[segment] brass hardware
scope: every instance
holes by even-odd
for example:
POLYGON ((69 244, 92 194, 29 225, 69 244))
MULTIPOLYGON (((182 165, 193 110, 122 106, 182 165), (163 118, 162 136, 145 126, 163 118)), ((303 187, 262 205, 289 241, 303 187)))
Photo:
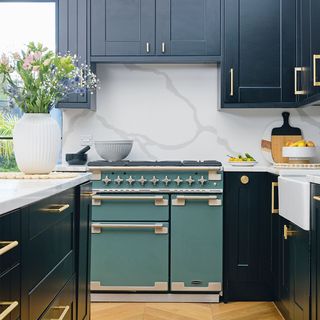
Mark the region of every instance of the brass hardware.
POLYGON ((146 42, 146 52, 149 53, 150 53, 150 43, 148 42, 146 42))
POLYGON ((294 89, 295 95, 305 95, 307 92, 304 90, 299 90, 298 87, 298 72, 302 72, 301 73, 305 71, 306 69, 303 67, 295 67, 294 70, 294 89))
POLYGON ((166 52, 165 42, 162 42, 161 45, 161 52, 164 53, 166 52))
POLYGON ((164 196, 159 195, 155 196, 109 196, 93 195, 92 198, 92 205, 96 206, 101 205, 101 201, 116 200, 143 200, 149 200, 154 201, 154 205, 157 206, 168 206, 168 199, 165 199, 164 196))
POLYGON ((248 176, 244 175, 242 176, 241 176, 240 180, 242 184, 246 185, 247 184, 248 184, 250 180, 248 176))
POLYGON ((185 283, 183 282, 172 282, 171 285, 171 289, 174 291, 209 291, 218 292, 222 290, 222 286, 220 282, 209 282, 207 287, 185 286, 185 283))
POLYGON ((320 196, 314 196, 313 199, 317 201, 320 201, 320 196))
POLYGON ((208 201, 208 205, 211 206, 221 206, 223 201, 216 196, 203 196, 183 195, 179 195, 174 199, 172 201, 172 205, 175 206, 185 206, 186 200, 203 200, 208 201))
POLYGON ((94 291, 167 291, 168 289, 168 283, 166 282, 155 282, 153 286, 103 286, 100 281, 92 281, 91 284, 91 290, 94 291))
POLYGON ((230 70, 230 95, 231 97, 234 96, 234 70, 232 67, 230 70))
POLYGON ((11 250, 19 244, 18 241, 0 241, 0 245, 6 245, 0 249, 0 256, 6 253, 11 250))
POLYGON ((164 226, 164 225, 160 223, 152 224, 127 224, 123 223, 123 224, 116 223, 112 224, 106 223, 93 223, 92 226, 92 233, 95 234, 101 233, 101 229, 154 229, 154 233, 157 234, 167 234, 168 232, 168 228, 164 226))
POLYGON ((278 187, 278 183, 276 182, 272 182, 272 186, 271 201, 271 213, 273 214, 277 214, 279 213, 279 209, 275 208, 274 201, 275 203, 275 188, 278 187))
POLYGON ((71 206, 68 204, 54 204, 50 205, 50 206, 46 208, 42 208, 41 211, 52 213, 61 213, 63 212, 71 206))
POLYGON ((222 176, 220 172, 221 171, 215 170, 209 170, 208 173, 208 180, 211 181, 220 181, 222 180, 222 176))
POLYGON ((67 314, 70 308, 69 306, 57 306, 55 307, 51 307, 48 313, 44 316, 43 320, 63 320, 67 314), (60 314, 61 310, 63 310, 59 317, 58 318, 55 316, 57 312, 54 311, 57 310, 60 314))
POLYGON ((288 225, 284 225, 283 236, 284 234, 284 239, 286 240, 290 237, 291 237, 298 232, 296 231, 291 230, 286 226, 288 225))
POLYGON ((320 86, 320 81, 317 81, 317 61, 320 60, 320 55, 318 54, 314 54, 313 57, 313 85, 316 87, 320 86))
POLYGON ((14 302, 0 302, 0 306, 8 306, 0 315, 0 320, 4 320, 18 305, 18 302, 16 301, 12 301, 14 302))

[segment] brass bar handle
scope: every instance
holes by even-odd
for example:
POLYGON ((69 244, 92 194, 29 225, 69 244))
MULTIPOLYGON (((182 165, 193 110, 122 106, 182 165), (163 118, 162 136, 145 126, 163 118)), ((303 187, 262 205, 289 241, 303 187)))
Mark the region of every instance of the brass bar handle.
POLYGON ((92 233, 96 234, 97 233, 101 233, 101 229, 131 229, 135 230, 144 229, 153 229, 156 234, 167 234, 168 232, 168 228, 163 225, 162 223, 150 224, 128 224, 124 223, 122 224, 116 223, 112 224, 106 223, 93 223, 92 226, 92 233))
POLYGON ((51 207, 41 209, 41 211, 47 212, 50 213, 61 213, 68 209, 71 206, 68 204, 55 204, 53 205, 49 206, 51 207))
POLYGON ((162 42, 161 45, 161 52, 164 53, 166 52, 166 49, 165 42, 162 42))
POLYGON ((279 187, 277 182, 272 182, 272 186, 271 201, 271 213, 274 214, 279 214, 279 209, 275 208, 275 188, 279 187))
POLYGON ((126 200, 130 201, 131 200, 144 200, 149 201, 147 200, 154 201, 154 206, 168 206, 169 202, 168 203, 168 199, 165 199, 164 196, 159 195, 153 196, 109 196, 93 195, 92 198, 92 205, 97 206, 101 205, 101 201, 108 200, 114 201, 115 200, 119 200, 121 201, 126 200))
POLYGON ((51 312, 47 312, 49 313, 48 315, 48 319, 46 316, 42 319, 45 320, 63 320, 67 314, 70 308, 70 306, 57 306, 55 307, 51 307, 50 310, 55 310, 55 309, 59 310, 63 310, 60 316, 58 317, 60 318, 53 318, 50 313, 51 312))
POLYGON ((234 95, 234 70, 232 67, 230 70, 230 96, 233 97, 234 95))
POLYGON ((4 320, 19 304, 17 301, 12 301, 14 302, 0 302, 0 305, 4 306, 8 306, 0 315, 0 320, 4 320))
POLYGON ((184 195, 179 195, 175 197, 177 198, 175 199, 190 200, 214 200, 218 198, 217 196, 200 196, 184 195))
POLYGON ((295 95, 305 95, 306 93, 306 91, 304 90, 299 90, 298 85, 298 73, 301 72, 301 73, 305 71, 305 68, 303 67, 295 67, 294 70, 294 91, 295 95))
POLYGON ((14 248, 19 245, 18 241, 0 241, 0 246, 1 244, 4 245, 2 244, 6 245, 4 247, 0 249, 0 256, 1 256, 14 248))
POLYGON ((317 201, 320 201, 320 196, 314 196, 313 199, 317 201))
POLYGON ((286 225, 284 225, 283 236, 284 234, 284 239, 287 240, 289 239, 287 238, 294 236, 295 233, 296 235, 297 231, 290 230, 290 228, 286 225))
POLYGON ((187 200, 201 200, 208 201, 208 205, 211 206, 221 206, 223 201, 216 196, 205 196, 181 195, 177 195, 175 199, 172 199, 172 205, 175 206, 185 206, 187 200))
POLYGON ((320 86, 320 81, 317 81, 317 63, 319 59, 320 61, 320 55, 318 54, 314 54, 313 57, 313 85, 316 87, 320 86))
POLYGON ((146 42, 146 52, 149 53, 150 53, 150 43, 148 42, 146 42))

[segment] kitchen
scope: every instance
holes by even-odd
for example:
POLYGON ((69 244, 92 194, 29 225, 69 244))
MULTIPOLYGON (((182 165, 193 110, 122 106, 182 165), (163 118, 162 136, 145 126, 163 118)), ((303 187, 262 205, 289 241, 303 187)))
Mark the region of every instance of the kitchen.
MULTIPOLYGON (((256 2, 239 0, 61 0, 53 1, 0 2, 2 29, 15 18, 20 24, 6 33, 11 42, 0 47, 2 52, 20 51, 29 41, 39 41, 61 53, 77 54, 81 63, 88 64, 99 80, 96 92, 74 95, 59 103, 50 114, 61 127, 61 150, 54 173, 34 172, 16 173, 18 167, 7 165, 2 149, 12 147, 12 132, 5 135, 0 124, 0 163, 4 173, 0 173, 0 319, 282 319, 317 319, 318 253, 319 152, 320 145, 318 103, 320 38, 317 33, 320 8, 317 0, 285 1, 265 0, 257 7, 256 2), (87 154, 70 155, 87 146, 87 154), (25 26, 25 38, 21 39, 21 25, 25 26), (9 5, 16 16, 9 17, 9 5), (302 146, 293 146, 298 140, 302 146), (294 152, 285 156, 283 152, 294 152)), ((28 159, 39 171, 41 158, 33 155, 37 152, 25 151, 21 159, 15 142, 16 161, 21 169, 28 159)), ((1 95, 0 114, 8 115, 7 100, 1 95)), ((31 149, 29 140, 25 138, 22 143, 31 149)), ((20 118, 21 114, 14 106, 14 115, 20 118)), ((47 143, 48 152, 54 147, 47 143)))

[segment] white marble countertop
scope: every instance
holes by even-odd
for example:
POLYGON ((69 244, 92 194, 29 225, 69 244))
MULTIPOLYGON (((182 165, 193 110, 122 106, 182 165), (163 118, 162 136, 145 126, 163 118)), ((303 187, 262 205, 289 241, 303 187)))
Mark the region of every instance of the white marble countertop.
POLYGON ((320 184, 320 173, 317 175, 307 175, 307 180, 311 183, 320 184))
POLYGON ((6 179, 0 180, 0 215, 41 200, 63 191, 81 184, 90 180, 91 174, 89 173, 80 173, 75 178, 65 179, 24 180, 20 179, 6 179))

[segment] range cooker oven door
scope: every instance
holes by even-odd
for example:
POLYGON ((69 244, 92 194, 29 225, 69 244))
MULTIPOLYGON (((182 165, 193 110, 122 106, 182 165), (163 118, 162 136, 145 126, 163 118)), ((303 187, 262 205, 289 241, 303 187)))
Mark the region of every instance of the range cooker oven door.
POLYGON ((222 198, 222 194, 210 195, 189 195, 173 195, 171 207, 171 291, 176 292, 184 291, 197 292, 216 292, 220 293, 222 289, 222 268, 223 236, 223 221, 222 198))

